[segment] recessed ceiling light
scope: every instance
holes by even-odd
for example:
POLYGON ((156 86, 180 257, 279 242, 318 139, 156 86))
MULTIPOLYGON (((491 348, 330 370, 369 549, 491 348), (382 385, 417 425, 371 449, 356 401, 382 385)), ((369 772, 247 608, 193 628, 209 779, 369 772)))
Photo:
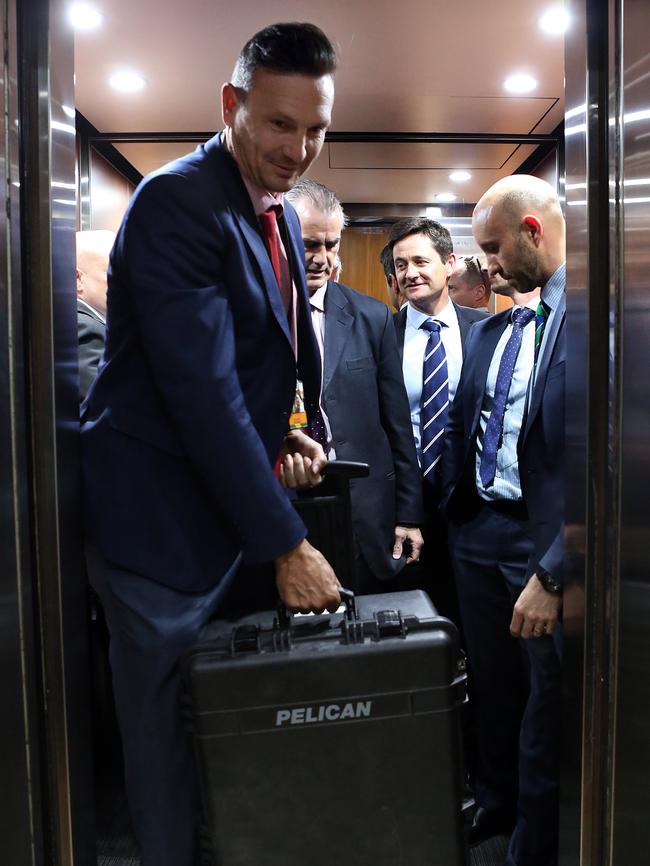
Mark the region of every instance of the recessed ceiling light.
POLYGON ((449 175, 449 179, 453 182, 465 182, 471 179, 472 175, 468 172, 464 170, 458 170, 453 172, 449 175))
POLYGON ((519 74, 514 74, 504 81, 503 86, 508 92, 520 94, 530 92, 537 87, 537 81, 531 75, 521 73, 519 74))
POLYGON ((457 197, 455 194, 447 192, 436 195, 435 200, 441 203, 448 203, 456 201, 457 197))
POLYGON ((123 70, 112 75, 109 81, 110 86, 121 92, 130 93, 136 92, 145 87, 145 81, 142 76, 135 72, 127 70, 123 70))
POLYGON ((570 24, 570 15, 563 5, 557 5, 548 9, 540 18, 538 23, 541 29, 550 34, 555 35, 559 35, 563 34, 567 31, 570 24))
POLYGON ((84 3, 74 3, 69 10, 69 20, 74 28, 80 30, 88 30, 95 29, 101 25, 103 18, 100 12, 88 4, 84 3))

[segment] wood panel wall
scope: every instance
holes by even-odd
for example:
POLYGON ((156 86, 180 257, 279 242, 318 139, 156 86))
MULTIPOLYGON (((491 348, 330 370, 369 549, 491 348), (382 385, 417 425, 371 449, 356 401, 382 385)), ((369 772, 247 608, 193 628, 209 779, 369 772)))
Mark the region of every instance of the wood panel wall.
POLYGON ((340 254, 343 268, 340 278, 341 282, 360 292, 371 296, 390 306, 383 270, 379 258, 380 253, 388 238, 388 228, 347 228, 343 234, 341 243, 340 254))

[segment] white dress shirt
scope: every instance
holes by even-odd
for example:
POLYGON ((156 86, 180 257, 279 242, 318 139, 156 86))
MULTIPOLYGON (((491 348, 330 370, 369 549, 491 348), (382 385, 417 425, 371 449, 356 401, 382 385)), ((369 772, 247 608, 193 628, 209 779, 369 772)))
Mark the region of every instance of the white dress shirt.
POLYGON ((414 308, 410 303, 407 307, 403 357, 403 375, 409 401, 411 420, 418 459, 420 459, 420 418, 423 366, 424 356, 429 337, 429 332, 421 328, 422 323, 428 320, 437 321, 441 326, 440 332, 447 359, 449 401, 452 402, 456 392, 462 368, 462 344, 458 319, 453 303, 449 301, 442 311, 434 316, 430 316, 414 308))
POLYGON ((322 395, 324 371, 324 351, 325 329, 325 312, 324 308, 327 286, 327 282, 314 293, 310 296, 311 318, 320 354, 321 362, 321 388, 320 407, 327 434, 328 454, 328 459, 332 460, 336 459, 336 455, 332 440, 332 433, 328 417, 324 408, 322 395))

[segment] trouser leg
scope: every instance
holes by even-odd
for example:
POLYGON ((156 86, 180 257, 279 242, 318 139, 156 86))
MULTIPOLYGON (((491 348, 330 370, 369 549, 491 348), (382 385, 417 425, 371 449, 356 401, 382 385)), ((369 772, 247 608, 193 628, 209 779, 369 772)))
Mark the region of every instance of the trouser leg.
POLYGON ((530 544, 519 523, 483 507, 472 521, 450 527, 450 550, 456 578, 463 628, 472 674, 472 696, 475 706, 477 749, 475 795, 479 806, 514 823, 518 785, 518 749, 520 726, 528 688, 527 666, 518 642, 509 633, 513 600, 504 571, 523 582, 530 544))
POLYGON ((185 728, 180 705, 181 680, 178 665, 179 658, 200 639, 207 623, 214 613, 235 570, 235 565, 215 589, 195 594, 181 593, 111 564, 96 550, 88 549, 87 556, 89 578, 103 605, 111 637, 110 656, 116 706, 123 746, 127 795, 135 834, 141 849, 142 866, 197 866, 199 859, 197 837, 200 809, 199 791, 191 738, 185 728))

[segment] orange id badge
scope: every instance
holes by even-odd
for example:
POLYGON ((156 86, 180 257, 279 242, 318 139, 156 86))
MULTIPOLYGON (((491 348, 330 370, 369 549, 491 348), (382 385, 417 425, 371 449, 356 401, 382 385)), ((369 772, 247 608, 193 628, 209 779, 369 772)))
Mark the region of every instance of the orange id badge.
POLYGON ((297 378, 295 396, 293 408, 289 420, 289 429, 300 429, 308 427, 308 422, 304 399, 304 389, 302 381, 297 378))

